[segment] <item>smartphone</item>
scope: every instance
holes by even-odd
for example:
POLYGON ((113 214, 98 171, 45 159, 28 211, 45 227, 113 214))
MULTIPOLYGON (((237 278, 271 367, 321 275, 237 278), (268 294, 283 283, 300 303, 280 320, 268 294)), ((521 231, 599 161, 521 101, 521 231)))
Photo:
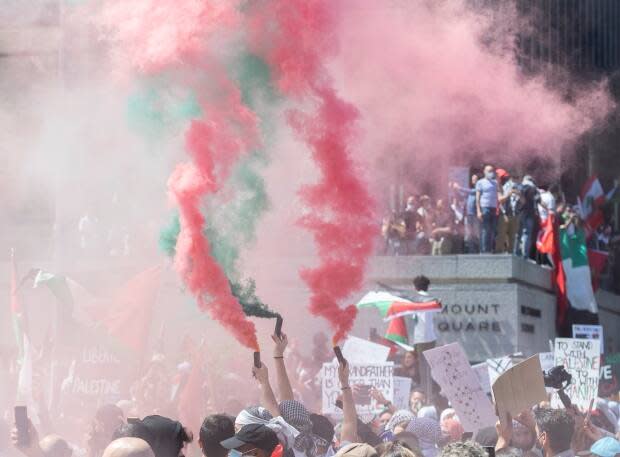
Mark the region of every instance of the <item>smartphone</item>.
POLYGON ((256 368, 260 368, 261 366, 260 352, 254 352, 254 365, 256 368))
POLYGON ((347 362, 343 355, 341 350, 339 346, 335 346, 334 345, 333 350, 340 365, 346 365, 347 362))
POLYGON ((473 432, 463 432, 461 440, 463 441, 467 441, 472 439, 473 437, 473 432))
POLYGON ((131 425, 134 425, 139 423, 140 421, 141 420, 137 417, 128 417, 127 419, 127 423, 131 425))
POLYGON ((281 335, 283 320, 282 316, 278 315, 276 319, 275 331, 275 335, 279 338, 281 338, 281 335))
POLYGON ((18 437, 18 444, 25 446, 28 446, 30 441, 29 430, 29 424, 26 406, 16 406, 14 409, 15 426, 16 426, 18 437))

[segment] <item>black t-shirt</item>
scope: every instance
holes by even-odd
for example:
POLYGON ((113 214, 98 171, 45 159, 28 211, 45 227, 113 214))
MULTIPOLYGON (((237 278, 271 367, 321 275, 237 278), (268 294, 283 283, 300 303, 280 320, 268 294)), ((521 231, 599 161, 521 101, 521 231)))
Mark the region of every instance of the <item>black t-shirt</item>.
POLYGON ((536 216, 537 212, 537 205, 540 199, 540 195, 536 187, 531 185, 524 185, 521 190, 521 197, 517 209, 517 213, 525 216, 536 216))

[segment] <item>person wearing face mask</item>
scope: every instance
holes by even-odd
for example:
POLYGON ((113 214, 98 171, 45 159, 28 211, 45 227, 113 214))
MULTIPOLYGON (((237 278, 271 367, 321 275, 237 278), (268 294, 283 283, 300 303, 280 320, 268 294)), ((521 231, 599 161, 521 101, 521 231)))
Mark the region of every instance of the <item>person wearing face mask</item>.
POLYGON ((232 437, 220 443, 222 447, 229 450, 228 457, 270 457, 273 452, 279 443, 276 433, 263 424, 251 424, 242 427, 240 431, 232 437))
POLYGON ((536 426, 535 425, 537 446, 542 450, 544 457, 574 457, 574 452, 571 448, 571 444, 574 432, 575 424, 574 420, 565 409, 538 409, 535 414, 536 426))
POLYGON ((476 182, 475 191, 476 189, 476 199, 477 217, 481 224, 481 253, 490 253, 494 250, 497 219, 498 193, 498 185, 496 180, 494 167, 490 165, 486 165, 484 169, 484 177, 476 182))

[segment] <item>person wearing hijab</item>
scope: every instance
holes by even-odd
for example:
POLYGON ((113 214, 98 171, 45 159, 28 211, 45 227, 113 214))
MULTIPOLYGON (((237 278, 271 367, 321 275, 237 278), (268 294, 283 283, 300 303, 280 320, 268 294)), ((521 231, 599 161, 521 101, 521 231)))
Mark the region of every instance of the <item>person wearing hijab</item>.
POLYGON ((316 444, 312 434, 312 423, 309 412, 303 404, 295 400, 284 400, 278 405, 284 421, 294 427, 299 433, 295 438, 293 449, 297 457, 305 454, 306 457, 316 457, 316 444))
POLYGON ((424 417, 412 419, 406 427, 406 431, 415 434, 418 438, 421 450, 425 457, 436 457, 438 453, 437 445, 442 439, 442 434, 440 424, 435 420, 424 417))
POLYGON ((386 425, 385 429, 389 432, 396 434, 404 430, 410 421, 416 417, 414 413, 408 410, 397 410, 392 416, 386 425))
POLYGON ((293 449, 295 441, 300 432, 286 421, 283 417, 279 416, 274 418, 268 410, 260 406, 255 406, 244 409, 240 412, 235 420, 235 429, 237 432, 246 425, 252 425, 257 424, 264 425, 277 434, 279 440, 285 449, 293 449))

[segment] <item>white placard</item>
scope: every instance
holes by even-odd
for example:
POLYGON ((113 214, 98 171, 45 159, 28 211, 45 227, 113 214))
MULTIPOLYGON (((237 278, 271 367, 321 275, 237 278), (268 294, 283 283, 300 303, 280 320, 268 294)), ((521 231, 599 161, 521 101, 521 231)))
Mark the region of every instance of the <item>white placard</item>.
POLYGON ((492 393, 488 366, 486 362, 483 362, 472 366, 472 370, 473 369, 485 393, 490 394, 492 393))
POLYGON ((505 356, 500 358, 487 359, 487 363, 489 376, 490 384, 493 385, 499 376, 507 370, 513 366, 513 362, 510 356, 505 356))
MULTIPOLYGON (((597 340, 579 339, 557 338, 555 341, 554 362, 554 366, 563 365, 567 371, 572 375, 572 384, 566 389, 566 393, 574 405, 578 406, 582 411, 588 409, 591 400, 597 398, 600 372, 600 342, 597 340)), ((554 395, 552 398, 552 407, 561 409, 562 405, 558 396, 554 395)))
MULTIPOLYGON (((383 410, 384 405, 376 402, 369 394, 369 389, 373 387, 381 391, 386 400, 393 402, 394 389, 393 378, 393 362, 384 362, 371 364, 349 364, 350 368, 349 382, 354 392, 354 399, 356 403, 356 409, 359 416, 365 416, 377 414, 383 410)), ((321 374, 322 384, 322 414, 341 415, 341 411, 335 404, 341 392, 338 376, 338 365, 334 363, 324 363, 321 374)))
POLYGON ((390 352, 390 347, 375 343, 367 340, 352 336, 350 336, 345 342, 342 349, 343 355, 348 362, 352 364, 357 364, 380 363, 386 362, 390 352))
POLYGON ((456 411, 466 432, 475 433, 482 428, 494 426, 497 420, 493 406, 483 389, 474 371, 469 364, 467 357, 462 347, 457 343, 454 343, 426 351, 423 354, 430 366, 432 375, 435 381, 440 385, 442 394, 449 400, 456 411))
POLYGON ((600 341, 600 353, 604 355, 604 338, 603 327, 600 325, 582 325, 572 324, 572 334, 573 338, 578 339, 594 339, 600 341))
POLYGON ((539 357, 542 371, 546 372, 550 370, 550 369, 554 367, 554 353, 552 352, 547 352, 543 353, 539 353, 539 357))
POLYGON ((410 397, 411 393, 412 379, 408 377, 404 377, 394 376, 393 379, 394 389, 393 400, 392 402, 397 409, 409 409, 410 397))

